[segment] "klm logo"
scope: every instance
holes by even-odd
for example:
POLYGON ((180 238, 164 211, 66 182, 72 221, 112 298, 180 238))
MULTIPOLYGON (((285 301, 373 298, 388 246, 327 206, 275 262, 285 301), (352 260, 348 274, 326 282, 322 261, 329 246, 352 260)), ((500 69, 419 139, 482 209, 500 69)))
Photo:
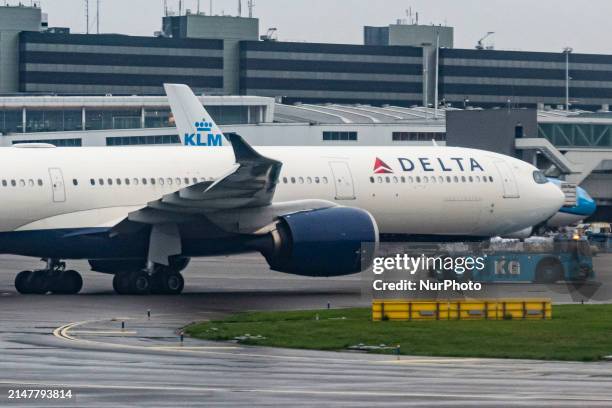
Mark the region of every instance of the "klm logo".
POLYGON ((187 146, 222 146, 222 138, 220 133, 216 135, 212 133, 212 123, 206 122, 195 122, 194 125, 197 132, 190 134, 186 133, 184 136, 184 144, 187 146))

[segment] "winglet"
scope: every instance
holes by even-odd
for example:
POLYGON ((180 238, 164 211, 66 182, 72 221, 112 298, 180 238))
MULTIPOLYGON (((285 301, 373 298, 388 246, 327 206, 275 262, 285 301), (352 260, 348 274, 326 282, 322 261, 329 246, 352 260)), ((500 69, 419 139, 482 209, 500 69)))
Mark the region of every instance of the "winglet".
POLYGON ((255 160, 260 159, 263 157, 248 144, 241 136, 234 132, 226 134, 227 139, 231 142, 235 157, 236 162, 240 162, 246 160, 255 160))

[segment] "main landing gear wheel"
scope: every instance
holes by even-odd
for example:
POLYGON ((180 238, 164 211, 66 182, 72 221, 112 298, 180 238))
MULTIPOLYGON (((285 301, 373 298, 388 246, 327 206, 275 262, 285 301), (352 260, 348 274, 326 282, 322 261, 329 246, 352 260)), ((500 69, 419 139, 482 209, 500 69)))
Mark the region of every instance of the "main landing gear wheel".
POLYGON ((152 285, 152 277, 145 271, 140 271, 138 272, 134 272, 130 274, 130 293, 136 295, 144 295, 149 293, 151 289, 152 285))
POLYGON ((169 271, 161 270, 156 273, 154 277, 155 279, 155 283, 152 289, 152 293, 159 294, 173 295, 177 295, 181 293, 184 287, 184 279, 180 273, 176 271, 169 271))
POLYGON ((117 294, 124 295, 145 295, 150 293, 155 294, 172 295, 176 295, 181 293, 184 287, 184 279, 179 272, 162 268, 157 268, 153 275, 145 271, 117 273, 113 279, 113 288, 117 294))
POLYGON ((15 287, 18 292, 22 294, 44 294, 48 293, 69 295, 76 294, 82 289, 83 283, 82 277, 77 271, 71 270, 65 271, 65 263, 55 260, 47 260, 47 269, 32 271, 23 271, 18 274, 15 279, 15 287))
POLYGON ((16 276, 15 281, 15 287, 18 292, 22 294, 31 294, 31 288, 29 284, 29 281, 33 272, 31 271, 22 271, 16 276))
POLYGON ((55 282, 54 281, 55 286, 51 288, 52 293, 57 294, 75 294, 79 292, 82 288, 83 284, 83 280, 80 274, 77 271, 71 270, 61 272, 55 282))
POLYGON ((113 288, 117 294, 125 295, 130 293, 130 273, 118 273, 114 275, 113 282, 113 288))

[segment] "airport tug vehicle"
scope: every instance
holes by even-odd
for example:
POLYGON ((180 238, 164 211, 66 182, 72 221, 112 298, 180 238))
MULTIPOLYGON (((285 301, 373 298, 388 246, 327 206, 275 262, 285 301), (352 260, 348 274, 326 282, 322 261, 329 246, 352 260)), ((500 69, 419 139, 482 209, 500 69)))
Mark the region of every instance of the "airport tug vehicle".
MULTIPOLYGON (((438 280, 448 280, 486 282, 494 283, 511 282, 553 283, 558 281, 575 282, 584 282, 595 279, 595 273, 593 269, 591 246, 589 242, 585 237, 575 238, 560 237, 547 244, 530 245, 526 244, 507 249, 498 249, 486 248, 479 254, 484 260, 482 269, 474 269, 460 272, 455 270, 432 270, 431 274, 438 280)), ((447 256, 466 256, 465 252, 461 255, 451 254, 447 256)))

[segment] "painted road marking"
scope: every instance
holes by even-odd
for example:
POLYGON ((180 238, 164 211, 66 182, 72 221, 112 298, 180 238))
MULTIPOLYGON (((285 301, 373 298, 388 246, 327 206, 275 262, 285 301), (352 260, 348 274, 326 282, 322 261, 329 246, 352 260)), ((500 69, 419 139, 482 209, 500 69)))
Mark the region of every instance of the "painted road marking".
POLYGON ((70 333, 74 335, 135 335, 138 333, 135 331, 115 331, 93 330, 71 330, 70 333))

